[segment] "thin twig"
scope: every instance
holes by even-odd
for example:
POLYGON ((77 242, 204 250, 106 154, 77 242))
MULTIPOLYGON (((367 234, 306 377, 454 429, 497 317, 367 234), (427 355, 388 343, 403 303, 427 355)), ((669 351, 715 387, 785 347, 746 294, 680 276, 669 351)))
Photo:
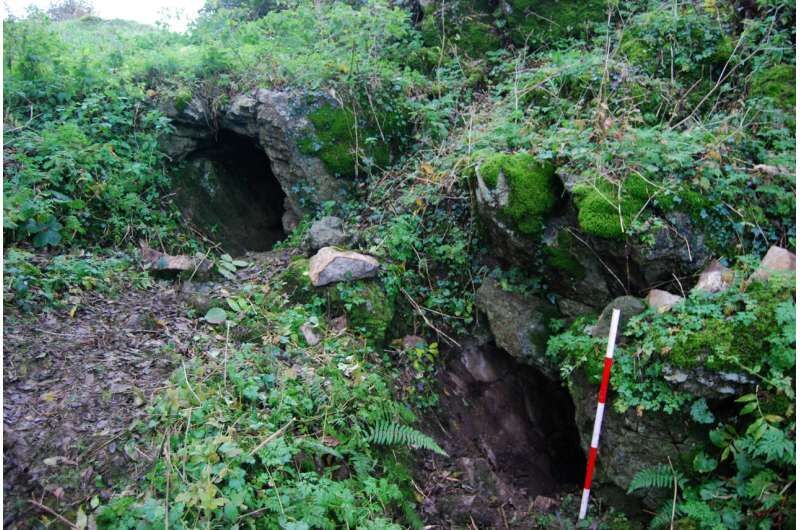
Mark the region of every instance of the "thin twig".
POLYGON ((79 527, 67 519, 63 516, 59 514, 49 507, 33 499, 29 499, 28 502, 41 510, 46 511, 71 528, 78 529, 79 527))

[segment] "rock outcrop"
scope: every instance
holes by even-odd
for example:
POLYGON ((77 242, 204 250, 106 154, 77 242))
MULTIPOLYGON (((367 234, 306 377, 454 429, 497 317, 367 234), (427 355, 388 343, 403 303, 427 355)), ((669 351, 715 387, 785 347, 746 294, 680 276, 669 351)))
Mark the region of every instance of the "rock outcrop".
POLYGON ((180 105, 169 101, 162 110, 172 119, 175 131, 163 139, 164 150, 175 160, 184 159, 197 150, 214 144, 218 130, 228 130, 240 135, 254 139, 267 155, 271 170, 286 195, 286 209, 292 211, 298 217, 326 201, 340 199, 347 193, 348 185, 346 179, 338 179, 330 173, 321 159, 304 153, 299 145, 315 134, 315 127, 307 117, 315 108, 339 106, 330 96, 305 94, 263 89, 259 89, 232 97, 229 104, 214 109, 206 100, 196 96, 180 105))
POLYGON ((476 302, 478 309, 486 316, 496 344, 518 361, 535 367, 554 380, 558 380, 556 367, 546 356, 547 341, 549 334, 548 322, 555 312, 546 302, 535 297, 512 292, 504 291, 496 280, 488 277, 477 291, 476 302))

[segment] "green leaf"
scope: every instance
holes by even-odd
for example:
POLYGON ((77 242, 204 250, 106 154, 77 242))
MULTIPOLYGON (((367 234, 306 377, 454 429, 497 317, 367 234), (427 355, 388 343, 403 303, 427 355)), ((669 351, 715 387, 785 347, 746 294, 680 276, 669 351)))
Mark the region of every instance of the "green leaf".
POLYGON ((703 451, 696 455, 693 461, 693 469, 701 473, 708 473, 716 469, 717 465, 717 461, 711 457, 703 451))
POLYGON ((204 318, 208 323, 213 324, 219 324, 225 322, 227 319, 227 315, 226 311, 220 308, 210 308, 204 318))
POLYGON ((53 247, 57 246, 61 241, 62 237, 58 231, 50 229, 48 229, 38 233, 33 239, 33 245, 38 248, 41 248, 45 246, 49 245, 53 247))
POLYGON ((690 412, 693 419, 698 423, 705 424, 709 424, 713 423, 715 418, 709 409, 704 398, 701 398, 694 402, 691 407, 690 412))

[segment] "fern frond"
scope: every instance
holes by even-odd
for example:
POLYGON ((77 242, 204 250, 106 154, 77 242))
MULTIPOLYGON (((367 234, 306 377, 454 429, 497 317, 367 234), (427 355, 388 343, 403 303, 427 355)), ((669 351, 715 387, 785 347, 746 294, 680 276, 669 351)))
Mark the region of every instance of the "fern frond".
POLYGON ((396 423, 385 422, 381 422, 373 427, 367 438, 367 441, 376 445, 382 445, 386 446, 395 445, 408 446, 414 448, 420 448, 429 450, 441 455, 447 456, 446 452, 430 437, 421 432, 416 430, 409 426, 396 423))
POLYGON ((672 469, 667 465, 662 464, 657 466, 646 468, 639 471, 633 478, 628 489, 628 494, 640 489, 655 488, 665 488, 672 487, 674 478, 672 469))
POLYGON ((657 530, 668 527, 672 521, 672 500, 665 502, 657 512, 651 521, 648 527, 651 530, 657 530))

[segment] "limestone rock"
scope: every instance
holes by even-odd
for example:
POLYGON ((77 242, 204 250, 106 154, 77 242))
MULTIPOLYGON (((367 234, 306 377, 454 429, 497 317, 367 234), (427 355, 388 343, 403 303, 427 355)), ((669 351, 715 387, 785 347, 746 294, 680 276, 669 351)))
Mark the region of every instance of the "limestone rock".
POLYGON ((675 386, 677 390, 689 393, 695 396, 718 400, 744 394, 751 390, 755 383, 753 379, 744 374, 733 372, 724 372, 708 370, 702 367, 696 367, 688 369, 674 367, 666 364, 663 368, 664 379, 675 386))
POLYGON ((773 246, 772 245, 762 260, 759 267, 752 275, 749 281, 760 281, 768 279, 772 274, 791 271, 795 271, 796 267, 796 259, 795 254, 781 247, 773 246))
MULTIPOLYGON (((696 426, 688 416, 663 414, 659 412, 641 411, 631 408, 620 414, 613 406, 605 406, 601 444, 602 458, 598 459, 598 472, 595 476, 598 483, 610 483, 625 491, 636 474, 643 469, 667 462, 668 456, 674 462, 683 454, 689 454, 696 447, 701 447, 707 438, 707 432, 696 431, 696 426)), ((575 404, 575 418, 584 451, 588 453, 597 405, 598 385, 589 381, 580 370, 572 374, 568 388, 575 404)), ((654 490, 645 496, 644 502, 652 508, 663 503, 662 491, 654 490)))
POLYGON ((545 301, 535 297, 504 291, 496 280, 488 277, 477 291, 476 302, 478 309, 485 314, 497 345, 519 361, 536 367, 552 379, 557 380, 557 369, 546 356, 546 348, 549 335, 548 323, 554 312, 545 301))
POLYGON ((717 293, 725 290, 730 286, 733 281, 734 277, 733 271, 722 265, 718 260, 714 260, 701 272, 698 281, 693 290, 704 291, 708 293, 717 293))
POLYGON ((370 256, 351 251, 338 250, 332 247, 323 247, 309 260, 309 277, 313 286, 318 287, 341 281, 349 281, 374 277, 378 273, 379 264, 377 260, 370 256))
POLYGON ((307 246, 310 251, 314 252, 324 247, 335 247, 344 245, 347 241, 347 235, 343 229, 343 221, 339 217, 331 216, 326 216, 314 222, 309 229, 307 236, 307 246))
POLYGON ((319 158, 302 153, 299 144, 313 134, 314 128, 307 116, 316 108, 326 105, 338 107, 338 103, 329 95, 262 89, 258 89, 232 96, 229 104, 213 110, 199 95, 178 108, 173 102, 167 102, 162 110, 173 122, 176 131, 160 139, 163 148, 172 159, 183 160, 197 150, 216 145, 217 131, 208 124, 217 123, 221 131, 229 131, 254 139, 268 157, 271 170, 286 195, 288 209, 296 215, 286 217, 283 229, 290 231, 294 220, 306 213, 310 213, 324 201, 343 199, 350 187, 348 180, 334 177, 319 158))
POLYGON ((615 308, 620 310, 620 318, 618 330, 618 341, 630 318, 646 311, 646 305, 638 298, 631 296, 623 296, 615 299, 605 307, 600 316, 597 323, 592 329, 591 334, 595 337, 606 337, 610 329, 612 313, 615 308))
POLYGON ((646 299, 647 305, 652 309, 662 313, 667 311, 679 302, 683 301, 683 297, 673 294, 663 290, 654 289, 648 292, 646 299))
POLYGON ((163 273, 178 273, 187 272, 196 275, 206 275, 211 269, 213 265, 210 260, 205 259, 202 255, 198 257, 194 257, 186 255, 169 255, 151 248, 146 242, 140 241, 140 248, 142 264, 151 271, 163 273))

